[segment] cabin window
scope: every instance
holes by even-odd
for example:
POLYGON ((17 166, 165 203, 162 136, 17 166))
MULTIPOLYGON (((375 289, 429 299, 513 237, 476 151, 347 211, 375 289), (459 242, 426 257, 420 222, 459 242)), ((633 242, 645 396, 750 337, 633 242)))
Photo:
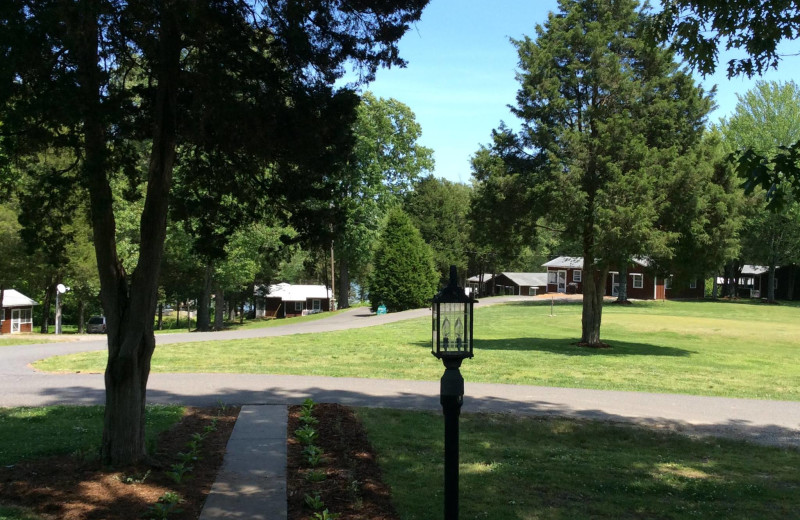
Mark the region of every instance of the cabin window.
POLYGON ((548 271, 548 284, 556 285, 557 283, 557 273, 554 271, 548 271))
POLYGON ((295 301, 294 309, 295 307, 295 311, 302 311, 303 309, 303 302, 298 302, 300 301, 296 302, 295 301))
POLYGON ((643 275, 641 274, 634 273, 633 275, 632 273, 633 281, 633 288, 636 289, 642 289, 643 287, 643 275))
POLYGON ((321 309, 321 300, 317 299, 314 299, 312 302, 312 307, 314 311, 320 311, 321 309))
POLYGON ((689 287, 691 289, 696 289, 697 287, 697 281, 696 279, 692 279, 690 282, 689 287))
POLYGON ((672 276, 665 278, 664 284, 665 290, 673 289, 672 288, 672 276))
POLYGON ((582 280, 582 271, 578 269, 577 269, 573 271, 572 279, 573 277, 573 282, 581 282, 582 280))

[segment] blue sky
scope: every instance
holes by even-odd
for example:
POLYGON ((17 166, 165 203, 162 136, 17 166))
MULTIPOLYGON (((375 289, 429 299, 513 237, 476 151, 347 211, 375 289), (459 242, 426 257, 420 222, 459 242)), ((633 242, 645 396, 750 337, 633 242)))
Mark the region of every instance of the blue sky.
MULTIPOLYGON (((535 35, 535 26, 544 22, 549 11, 557 10, 557 0, 496 0, 492 2, 472 0, 431 0, 420 21, 400 42, 400 55, 408 61, 408 67, 379 70, 375 81, 365 88, 380 97, 397 99, 411 108, 422 127, 423 134, 420 142, 434 150, 436 163, 435 175, 454 181, 470 183, 469 159, 481 144, 488 143, 491 132, 502 120, 516 127, 516 119, 507 108, 513 104, 518 87, 515 75, 517 64, 516 52, 509 39, 535 35)), ((707 90, 717 84, 717 108, 708 119, 714 124, 732 112, 737 102, 736 94, 746 92, 758 79, 735 78, 727 80, 724 63, 716 75, 699 80, 707 90)), ((800 56, 785 56, 777 71, 771 71, 761 79, 778 81, 792 79, 792 72, 800 71, 800 56)), ((784 54, 798 53, 800 44, 792 42, 781 49, 784 54)), ((723 63, 731 55, 722 55, 723 63)))

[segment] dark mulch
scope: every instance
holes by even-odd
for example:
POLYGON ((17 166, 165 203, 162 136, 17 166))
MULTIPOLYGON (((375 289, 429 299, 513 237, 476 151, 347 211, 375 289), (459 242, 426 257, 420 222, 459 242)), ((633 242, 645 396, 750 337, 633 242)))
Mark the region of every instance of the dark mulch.
POLYGON ((239 407, 229 407, 223 410, 218 408, 189 408, 181 421, 172 428, 159 436, 154 462, 159 466, 146 466, 117 469, 104 468, 98 461, 70 455, 23 462, 10 467, 0 468, 0 503, 27 507, 48 519, 71 520, 137 520, 147 516, 148 509, 167 491, 177 492, 185 501, 179 506, 182 510, 168 518, 178 520, 197 519, 224 457, 227 442, 239 412, 239 407), (190 478, 177 484, 164 473, 172 463, 177 462, 177 453, 183 451, 194 433, 201 433, 217 417, 217 430, 209 433, 202 443, 202 459, 194 463, 190 478), (141 481, 148 470, 147 478, 141 481))
POLYGON ((350 408, 335 404, 315 404, 313 414, 319 422, 315 427, 320 435, 315 443, 323 452, 323 462, 315 468, 310 468, 302 452, 304 447, 294 436, 294 432, 302 425, 299 419, 300 407, 290 407, 288 430, 288 449, 287 484, 289 520, 312 520, 315 512, 305 501, 306 496, 317 497, 331 513, 340 514, 339 520, 399 520, 390 500, 390 490, 383 482, 376 458, 363 427, 350 408), (316 483, 308 478, 314 470, 324 473, 325 479, 316 483))

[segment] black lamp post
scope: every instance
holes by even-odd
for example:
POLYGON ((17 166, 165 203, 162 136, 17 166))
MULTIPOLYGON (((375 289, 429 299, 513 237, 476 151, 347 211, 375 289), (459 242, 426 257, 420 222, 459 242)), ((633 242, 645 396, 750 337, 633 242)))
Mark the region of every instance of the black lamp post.
POLYGON ((443 361, 445 371, 441 379, 440 401, 442 406, 445 422, 444 504, 445 520, 458 520, 459 441, 459 420, 460 410, 463 402, 464 382, 459 369, 464 358, 473 358, 473 305, 477 301, 466 295, 464 289, 458 286, 456 267, 450 266, 450 283, 435 295, 432 303, 432 354, 443 361))

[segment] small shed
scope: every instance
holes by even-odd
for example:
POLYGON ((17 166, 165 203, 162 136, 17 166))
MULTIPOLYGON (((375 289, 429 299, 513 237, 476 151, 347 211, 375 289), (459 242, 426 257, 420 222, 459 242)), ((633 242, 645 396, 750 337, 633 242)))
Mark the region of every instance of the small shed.
POLYGON ((30 333, 33 328, 32 316, 33 312, 33 306, 38 305, 38 302, 13 289, 6 289, 3 293, 2 305, 0 311, 0 328, 3 334, 30 333))

